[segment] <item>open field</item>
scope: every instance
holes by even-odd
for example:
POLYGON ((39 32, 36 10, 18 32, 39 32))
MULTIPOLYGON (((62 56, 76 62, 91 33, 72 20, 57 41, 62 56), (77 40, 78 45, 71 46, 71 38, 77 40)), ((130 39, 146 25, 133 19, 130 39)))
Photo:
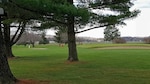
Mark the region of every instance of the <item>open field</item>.
POLYGON ((75 62, 71 63, 66 61, 67 57, 67 46, 61 47, 57 45, 53 44, 54 45, 43 45, 37 46, 34 48, 29 48, 22 46, 14 46, 13 49, 14 54, 18 57, 11 59, 9 59, 9 63, 12 70, 15 76, 19 79, 44 81, 43 84, 150 84, 150 45, 146 44, 88 44, 78 45, 78 50, 79 62, 75 62))

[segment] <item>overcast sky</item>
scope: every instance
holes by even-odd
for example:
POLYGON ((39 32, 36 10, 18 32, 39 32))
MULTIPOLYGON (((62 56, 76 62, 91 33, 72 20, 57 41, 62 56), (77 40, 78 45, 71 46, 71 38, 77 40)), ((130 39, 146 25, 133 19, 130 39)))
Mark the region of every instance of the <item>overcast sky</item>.
MULTIPOLYGON (((129 36, 136 37, 134 36, 143 37, 150 36, 150 20, 149 22, 150 16, 150 0, 137 0, 134 2, 135 4, 133 8, 134 9, 140 9, 141 12, 138 17, 131 20, 126 21, 127 25, 122 27, 118 27, 121 33, 121 36, 129 36)), ((93 37, 99 38, 103 38, 104 37, 103 32, 104 29, 102 28, 98 29, 96 29, 81 33, 76 36, 80 36, 93 37)), ((51 34, 53 34, 52 32, 51 34)))

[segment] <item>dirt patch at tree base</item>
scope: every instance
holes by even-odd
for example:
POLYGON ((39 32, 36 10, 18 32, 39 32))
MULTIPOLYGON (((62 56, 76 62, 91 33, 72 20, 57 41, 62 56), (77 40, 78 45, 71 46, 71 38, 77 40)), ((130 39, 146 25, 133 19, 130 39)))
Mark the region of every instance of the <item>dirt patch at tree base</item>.
POLYGON ((21 80, 23 79, 19 80, 15 83, 18 84, 50 84, 50 81, 42 81, 30 80, 21 80))

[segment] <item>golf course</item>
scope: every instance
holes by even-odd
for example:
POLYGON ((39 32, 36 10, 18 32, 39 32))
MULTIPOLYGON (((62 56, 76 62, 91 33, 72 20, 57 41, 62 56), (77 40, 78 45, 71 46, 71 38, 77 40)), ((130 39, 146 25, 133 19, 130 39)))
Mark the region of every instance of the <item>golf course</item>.
POLYGON ((13 53, 15 56, 15 58, 10 58, 8 59, 10 66, 11 69, 16 78, 22 81, 27 82, 30 84, 35 84, 33 83, 42 84, 150 84, 150 46, 149 44, 137 43, 117 44, 105 43, 90 43, 92 44, 87 44, 77 45, 79 61, 77 62, 71 62, 67 61, 68 55, 68 48, 66 44, 62 47, 58 46, 58 44, 38 45, 37 45, 33 48, 29 48, 26 46, 19 45, 15 45, 13 48, 13 53))

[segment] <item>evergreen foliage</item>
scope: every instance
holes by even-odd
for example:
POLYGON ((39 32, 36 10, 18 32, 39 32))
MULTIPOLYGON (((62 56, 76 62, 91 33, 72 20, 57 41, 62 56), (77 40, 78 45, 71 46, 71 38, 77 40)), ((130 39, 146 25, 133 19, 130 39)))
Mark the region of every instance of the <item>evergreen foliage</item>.
POLYGON ((15 4, 19 7, 24 9, 29 10, 33 12, 34 12, 44 15, 50 15, 50 16, 55 14, 59 15, 57 14, 62 15, 67 15, 65 14, 72 16, 82 17, 85 22, 85 18, 86 20, 90 17, 89 16, 88 10, 81 8, 76 8, 74 5, 70 4, 65 0, 10 0, 11 3, 15 4))

